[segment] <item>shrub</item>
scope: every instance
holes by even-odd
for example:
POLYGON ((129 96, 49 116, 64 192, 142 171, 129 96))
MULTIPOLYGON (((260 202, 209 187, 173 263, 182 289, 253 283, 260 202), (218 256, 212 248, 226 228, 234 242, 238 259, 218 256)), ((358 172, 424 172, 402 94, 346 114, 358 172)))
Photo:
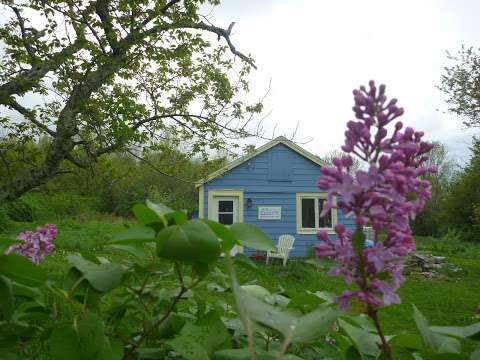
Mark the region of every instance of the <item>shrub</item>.
POLYGON ((7 210, 5 206, 0 206, 0 231, 4 231, 9 229, 11 225, 11 223, 7 210))
POLYGON ((31 200, 31 196, 27 195, 7 204, 6 208, 8 216, 11 220, 21 222, 32 222, 38 219, 40 212, 40 208, 36 202, 31 200))

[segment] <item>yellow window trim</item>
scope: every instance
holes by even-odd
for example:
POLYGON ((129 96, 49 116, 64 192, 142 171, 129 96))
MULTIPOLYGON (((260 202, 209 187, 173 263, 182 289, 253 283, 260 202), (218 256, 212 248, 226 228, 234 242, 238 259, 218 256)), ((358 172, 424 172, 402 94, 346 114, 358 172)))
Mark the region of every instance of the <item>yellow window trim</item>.
MULTIPOLYGON (((335 208, 332 209, 332 228, 314 228, 316 229, 308 228, 302 228, 301 223, 302 225, 302 221, 301 214, 302 216, 301 198, 310 198, 327 199, 327 192, 303 192, 301 193, 296 193, 296 222, 297 234, 317 234, 321 230, 326 230, 329 234, 334 234, 334 227, 338 222, 338 218, 337 209, 335 208)), ((336 205, 336 198, 333 198, 334 205, 336 205)))
POLYGON ((243 223, 244 215, 244 195, 243 190, 235 189, 224 189, 220 190, 208 190, 208 219, 214 220, 213 198, 218 197, 227 196, 238 197, 239 201, 239 210, 238 219, 239 223, 243 223))

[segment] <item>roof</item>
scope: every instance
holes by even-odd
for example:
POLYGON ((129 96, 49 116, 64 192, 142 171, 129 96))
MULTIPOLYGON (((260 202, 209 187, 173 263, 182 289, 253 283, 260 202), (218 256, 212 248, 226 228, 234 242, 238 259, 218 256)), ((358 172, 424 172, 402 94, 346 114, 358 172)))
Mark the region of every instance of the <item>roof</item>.
POLYGON ((270 149, 279 144, 282 144, 318 165, 322 166, 326 165, 324 161, 320 158, 304 149, 293 142, 282 136, 279 136, 266 144, 260 147, 253 152, 249 154, 239 158, 233 161, 221 168, 211 173, 207 176, 205 178, 201 179, 194 184, 198 187, 216 178, 221 176, 227 172, 244 163, 262 153, 270 149))

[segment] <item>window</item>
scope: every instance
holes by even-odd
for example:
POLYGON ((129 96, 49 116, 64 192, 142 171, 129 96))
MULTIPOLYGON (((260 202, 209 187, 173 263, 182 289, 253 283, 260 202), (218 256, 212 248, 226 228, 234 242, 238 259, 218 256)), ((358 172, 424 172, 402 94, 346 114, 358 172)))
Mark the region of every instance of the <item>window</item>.
POLYGON ((315 234, 320 229, 324 229, 333 231, 333 228, 336 224, 337 218, 336 209, 332 209, 323 217, 320 216, 325 205, 326 201, 326 193, 297 193, 297 233, 315 234))
POLYGON ((234 209, 233 200, 219 200, 218 203, 218 222, 222 224, 229 225, 233 224, 234 216, 234 209))

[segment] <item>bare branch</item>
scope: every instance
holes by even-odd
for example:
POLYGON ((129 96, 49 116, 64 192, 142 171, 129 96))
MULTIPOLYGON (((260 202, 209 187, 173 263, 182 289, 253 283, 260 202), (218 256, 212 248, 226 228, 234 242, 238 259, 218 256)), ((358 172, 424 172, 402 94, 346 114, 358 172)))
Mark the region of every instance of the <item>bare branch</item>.
POLYGON ((217 34, 219 38, 223 37, 226 41, 229 47, 231 52, 235 55, 239 57, 244 61, 251 65, 255 70, 257 67, 251 58, 238 51, 235 47, 231 41, 230 36, 231 31, 235 23, 233 21, 227 30, 222 28, 207 24, 202 21, 198 23, 187 26, 185 28, 200 29, 205 30, 217 34))

